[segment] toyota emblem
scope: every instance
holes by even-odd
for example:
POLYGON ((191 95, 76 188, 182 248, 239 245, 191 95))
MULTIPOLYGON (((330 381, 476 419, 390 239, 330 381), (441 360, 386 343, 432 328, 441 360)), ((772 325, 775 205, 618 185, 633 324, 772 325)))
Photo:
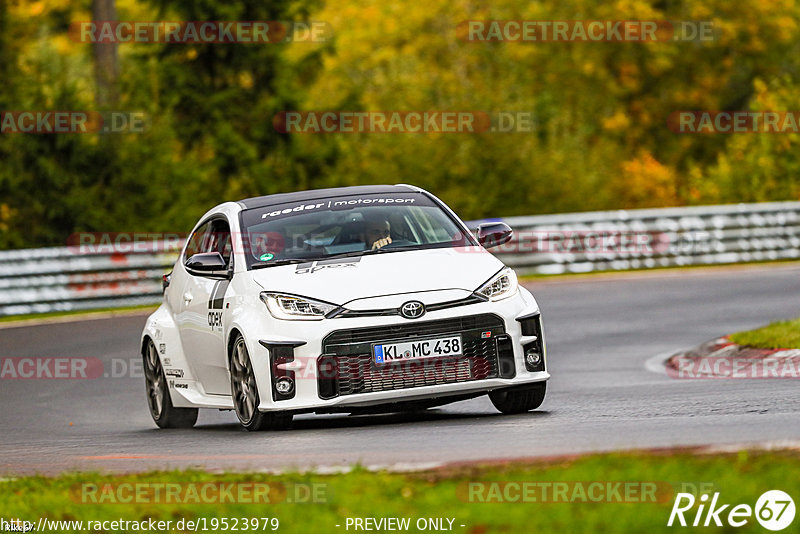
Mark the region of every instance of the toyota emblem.
POLYGON ((409 319, 413 319, 421 317, 425 314, 425 308, 422 302, 416 301, 409 301, 402 305, 400 309, 400 313, 402 317, 409 319))

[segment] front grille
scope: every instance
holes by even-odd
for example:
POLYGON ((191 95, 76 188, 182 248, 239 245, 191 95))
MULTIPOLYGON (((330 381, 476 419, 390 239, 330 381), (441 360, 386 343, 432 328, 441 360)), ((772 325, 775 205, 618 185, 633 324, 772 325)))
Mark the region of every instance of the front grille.
MULTIPOLYGON (((383 316, 401 316, 399 308, 393 308, 366 310, 351 310, 343 308, 338 308, 325 317, 332 318, 374 317, 383 316)), ((434 304, 429 304, 425 306, 426 311, 430 312, 486 302, 486 299, 474 294, 466 298, 452 301, 448 301, 434 304)))
POLYGON ((318 382, 320 398, 331 398, 336 396, 403 389, 433 385, 471 381, 499 377, 497 338, 505 334, 503 320, 495 315, 486 314, 435 321, 422 321, 395 325, 334 331, 323 340, 323 354, 318 361, 320 372, 318 382), (372 344, 398 342, 455 334, 460 334, 462 338, 462 356, 391 362, 386 364, 375 364, 372 357, 372 344), (487 332, 491 332, 489 337, 481 337, 487 332))

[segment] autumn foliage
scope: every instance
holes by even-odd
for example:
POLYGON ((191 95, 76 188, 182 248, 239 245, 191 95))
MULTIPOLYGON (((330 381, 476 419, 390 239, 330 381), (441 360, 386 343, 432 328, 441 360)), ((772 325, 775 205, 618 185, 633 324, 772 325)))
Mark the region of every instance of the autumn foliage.
MULTIPOLYGON (((604 209, 800 199, 800 153, 797 134, 688 135, 671 132, 666 119, 677 110, 747 110, 800 111, 799 3, 793 0, 611 1, 545 2, 436 0, 421 3, 338 0, 302 2, 116 0, 119 20, 324 21, 333 37, 323 42, 267 43, 120 43, 116 109, 145 111, 151 119, 147 132, 113 135, 0 135, 0 247, 58 245, 75 231, 183 231, 212 204, 248 196, 309 188, 371 183, 413 183, 432 190, 466 218, 604 209), (531 112, 534 127, 527 132, 429 133, 280 133, 273 122, 283 111, 430 111, 531 112), (467 20, 692 20, 713 22, 714 39, 688 42, 470 42, 459 37, 458 26, 467 20)), ((95 110, 92 45, 69 38, 70 25, 91 19, 90 3, 63 0, 0 3, 0 110, 95 110)))

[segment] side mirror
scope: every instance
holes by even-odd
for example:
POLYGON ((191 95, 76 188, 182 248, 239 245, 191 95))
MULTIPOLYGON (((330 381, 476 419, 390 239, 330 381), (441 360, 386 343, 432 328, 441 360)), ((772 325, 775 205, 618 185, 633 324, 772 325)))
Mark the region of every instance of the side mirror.
POLYGON ((193 255, 185 261, 184 266, 190 274, 194 274, 202 276, 207 275, 222 275, 227 277, 227 266, 222 256, 219 252, 213 252, 209 253, 198 253, 193 255))
POLYGON ((513 231, 507 224, 500 222, 495 222, 491 223, 485 223, 478 226, 478 237, 479 243, 487 249, 504 244, 510 240, 513 235, 513 231))

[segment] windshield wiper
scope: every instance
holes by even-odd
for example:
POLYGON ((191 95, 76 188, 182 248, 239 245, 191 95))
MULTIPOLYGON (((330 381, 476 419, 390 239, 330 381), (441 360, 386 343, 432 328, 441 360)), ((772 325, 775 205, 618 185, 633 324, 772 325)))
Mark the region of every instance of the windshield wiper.
POLYGON ((363 252, 362 255, 367 255, 385 253, 393 252, 397 251, 420 250, 425 250, 419 246, 421 245, 407 245, 403 246, 399 246, 395 247, 387 246, 381 247, 381 248, 368 250, 363 252))
POLYGON ((354 251, 339 253, 317 258, 310 259, 307 261, 321 261, 339 258, 352 257, 357 257, 375 254, 392 252, 397 251, 418 250, 422 250, 419 245, 409 245, 405 246, 398 246, 396 247, 386 246, 376 249, 363 250, 359 251, 354 251))
POLYGON ((313 259, 286 258, 273 261, 258 263, 251 266, 251 269, 258 269, 283 265, 301 263, 316 261, 313 259))

